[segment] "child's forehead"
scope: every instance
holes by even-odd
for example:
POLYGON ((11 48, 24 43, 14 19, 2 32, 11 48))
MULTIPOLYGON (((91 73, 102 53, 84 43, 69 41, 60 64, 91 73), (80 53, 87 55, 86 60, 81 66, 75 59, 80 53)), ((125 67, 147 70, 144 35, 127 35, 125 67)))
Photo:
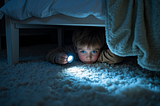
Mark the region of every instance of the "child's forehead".
POLYGON ((99 46, 89 46, 85 45, 87 46, 77 46, 77 49, 80 49, 78 50, 83 49, 92 49, 96 50, 102 48, 99 46))

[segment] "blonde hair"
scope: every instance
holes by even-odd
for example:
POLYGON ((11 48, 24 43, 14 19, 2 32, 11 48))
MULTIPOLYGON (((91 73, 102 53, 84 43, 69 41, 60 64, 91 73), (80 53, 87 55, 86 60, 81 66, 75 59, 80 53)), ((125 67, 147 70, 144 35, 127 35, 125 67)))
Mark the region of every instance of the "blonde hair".
POLYGON ((105 44, 106 42, 104 33, 101 28, 99 28, 95 27, 97 28, 91 27, 88 28, 84 27, 83 28, 79 28, 75 30, 73 34, 72 41, 75 47, 85 47, 83 46, 92 47, 98 47, 102 48, 105 44))

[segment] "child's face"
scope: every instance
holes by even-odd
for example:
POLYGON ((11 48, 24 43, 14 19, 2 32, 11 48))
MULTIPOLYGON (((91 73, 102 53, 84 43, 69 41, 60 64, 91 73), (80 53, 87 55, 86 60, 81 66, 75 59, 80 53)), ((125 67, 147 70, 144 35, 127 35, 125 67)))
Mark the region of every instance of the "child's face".
POLYGON ((89 48, 86 46, 83 47, 79 48, 81 47, 77 47, 77 51, 79 58, 83 63, 90 64, 96 62, 99 56, 100 52, 100 48, 96 47, 91 47, 89 48))

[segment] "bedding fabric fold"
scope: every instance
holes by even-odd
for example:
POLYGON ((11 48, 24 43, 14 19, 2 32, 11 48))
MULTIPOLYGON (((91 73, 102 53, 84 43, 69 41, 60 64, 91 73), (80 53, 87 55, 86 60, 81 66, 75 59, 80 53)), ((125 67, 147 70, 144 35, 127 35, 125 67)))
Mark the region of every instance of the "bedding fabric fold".
POLYGON ((153 71, 160 71, 160 11, 160 0, 106 0, 106 11, 105 15, 106 15, 105 21, 106 39, 107 44, 111 51, 117 55, 125 57, 128 56, 137 56, 137 60, 139 65, 143 68, 153 71))
POLYGON ((34 17, 43 18, 58 14, 63 14, 69 16, 80 18, 84 18, 90 15, 94 15, 97 18, 101 20, 105 20, 104 13, 104 5, 103 1, 105 0, 68 0, 12 0, 8 2, 1 8, 0 9, 0 18, 1 20, 4 14, 15 19, 22 20, 29 19, 27 18, 34 17))

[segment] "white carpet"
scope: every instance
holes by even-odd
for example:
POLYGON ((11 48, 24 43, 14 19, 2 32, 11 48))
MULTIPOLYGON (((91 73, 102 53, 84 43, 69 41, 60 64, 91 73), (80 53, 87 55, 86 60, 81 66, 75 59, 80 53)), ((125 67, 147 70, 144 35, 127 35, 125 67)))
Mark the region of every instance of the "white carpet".
POLYGON ((123 63, 114 65, 110 65, 103 63, 97 63, 90 65, 84 64, 80 62, 74 62, 70 64, 61 66, 48 63, 45 59, 46 53, 55 45, 39 45, 33 46, 20 48, 20 63, 16 65, 8 65, 6 58, 6 50, 1 50, 0 53, 0 102, 1 106, 160 106, 160 72, 155 72, 146 70, 137 65, 136 58, 126 58, 123 63))

